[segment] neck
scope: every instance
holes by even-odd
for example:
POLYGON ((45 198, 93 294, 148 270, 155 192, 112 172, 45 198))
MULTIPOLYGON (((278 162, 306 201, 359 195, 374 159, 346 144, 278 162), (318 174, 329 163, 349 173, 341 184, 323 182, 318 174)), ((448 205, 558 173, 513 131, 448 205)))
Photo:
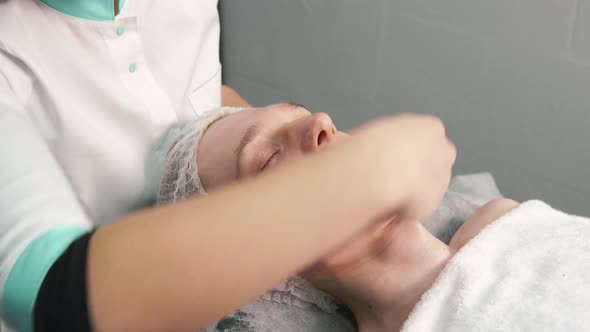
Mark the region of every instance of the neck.
POLYGON ((409 221, 401 221, 395 237, 384 251, 374 258, 346 271, 342 271, 337 277, 337 282, 332 292, 350 308, 356 318, 361 332, 389 331, 396 331, 400 329, 410 313, 424 292, 428 290, 453 253, 449 247, 430 234, 420 223, 409 221))

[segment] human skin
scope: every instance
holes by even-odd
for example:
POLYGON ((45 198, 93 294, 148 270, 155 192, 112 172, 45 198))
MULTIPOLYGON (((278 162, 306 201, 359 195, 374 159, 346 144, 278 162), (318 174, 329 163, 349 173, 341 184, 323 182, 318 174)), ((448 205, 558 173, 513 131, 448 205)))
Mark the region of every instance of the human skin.
POLYGON ((221 100, 222 106, 237 107, 252 107, 236 90, 231 87, 227 85, 222 85, 221 90, 221 100))
POLYGON ((431 213, 440 202, 448 184, 455 155, 454 147, 447 137, 442 122, 433 116, 404 114, 375 120, 355 130, 353 137, 322 151, 256 176, 210 190, 207 196, 145 210, 123 217, 97 229, 90 241, 88 252, 87 279, 88 308, 93 331, 191 331, 204 326, 254 299, 259 294, 291 275, 309 266, 360 231, 393 215, 418 216, 431 213), (330 184, 316 187, 311 193, 308 188, 319 183, 330 184), (306 210, 292 202, 305 203, 306 210), (269 238, 269 232, 278 235, 269 238), (411 148, 405 142, 412 142, 411 148))
MULTIPOLYGON (((440 241, 426 230, 419 221, 400 217, 383 220, 374 224, 322 258, 303 272, 304 276, 318 287, 340 299, 353 311, 361 331, 391 331, 399 329, 420 297, 430 286, 450 257, 487 225, 518 205, 515 201, 503 199, 491 202, 477 210, 458 231, 448 245, 440 241)), ((210 189, 246 177, 256 176, 276 166, 289 163, 329 147, 345 139, 348 135, 337 130, 330 117, 323 113, 313 114, 299 104, 277 104, 236 113, 218 120, 205 133, 199 145, 198 154, 199 175, 206 188, 210 189)), ((309 187, 310 191, 328 184, 321 182, 309 187)), ((301 203, 303 209, 309 208, 301 203)))

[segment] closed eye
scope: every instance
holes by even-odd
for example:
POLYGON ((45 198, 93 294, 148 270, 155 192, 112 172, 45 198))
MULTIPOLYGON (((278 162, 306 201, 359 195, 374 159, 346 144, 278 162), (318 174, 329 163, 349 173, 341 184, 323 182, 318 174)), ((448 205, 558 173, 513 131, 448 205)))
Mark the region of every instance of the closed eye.
POLYGON ((259 172, 261 172, 273 166, 276 162, 278 158, 280 150, 276 150, 269 158, 267 158, 263 165, 259 168, 259 172))

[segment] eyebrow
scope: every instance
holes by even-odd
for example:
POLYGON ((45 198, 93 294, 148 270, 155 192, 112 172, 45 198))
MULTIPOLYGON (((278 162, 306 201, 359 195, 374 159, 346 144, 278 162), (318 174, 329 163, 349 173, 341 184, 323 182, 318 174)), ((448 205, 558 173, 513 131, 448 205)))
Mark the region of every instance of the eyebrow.
POLYGON ((258 123, 255 123, 248 127, 240 141, 240 142, 235 151, 234 154, 236 158, 235 169, 235 176, 237 180, 241 175, 240 161, 243 153, 246 147, 252 142, 259 132, 260 127, 258 123))
POLYGON ((294 108, 302 108, 306 110, 308 110, 308 108, 302 104, 292 101, 288 102, 285 104, 292 106, 294 108))

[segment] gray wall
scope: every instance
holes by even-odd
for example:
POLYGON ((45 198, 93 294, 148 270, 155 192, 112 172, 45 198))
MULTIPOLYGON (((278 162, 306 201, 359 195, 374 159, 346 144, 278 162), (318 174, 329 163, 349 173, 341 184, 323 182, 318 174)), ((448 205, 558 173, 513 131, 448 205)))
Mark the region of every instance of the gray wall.
POLYGON ((300 101, 312 110, 331 113, 339 127, 347 129, 375 116, 400 112, 419 112, 436 114, 446 122, 450 136, 458 144, 459 152, 455 173, 490 171, 505 195, 521 200, 539 198, 567 211, 590 216, 590 178, 588 169, 590 164, 590 47, 590 0, 296 0, 221 0, 224 79, 256 105, 288 100, 300 101))

